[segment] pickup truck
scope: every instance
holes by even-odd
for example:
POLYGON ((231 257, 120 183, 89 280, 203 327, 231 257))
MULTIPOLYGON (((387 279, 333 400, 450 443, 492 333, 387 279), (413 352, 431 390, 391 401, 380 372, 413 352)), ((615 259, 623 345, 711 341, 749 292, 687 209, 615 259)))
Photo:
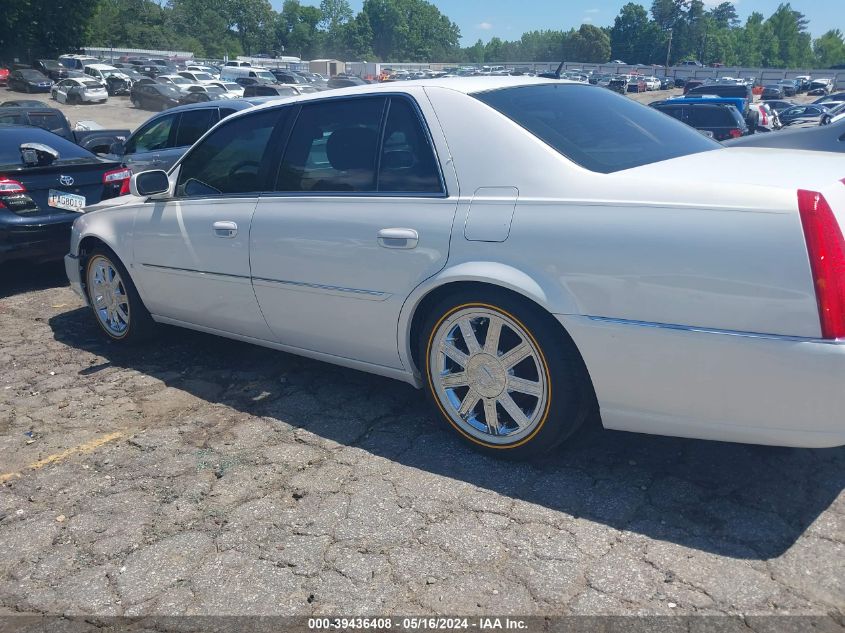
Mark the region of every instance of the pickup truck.
POLYGON ((123 142, 130 134, 130 129, 72 129, 68 120, 61 110, 49 107, 0 107, 0 125, 27 125, 42 128, 54 133, 94 153, 103 154, 109 153, 111 145, 116 142, 123 142))

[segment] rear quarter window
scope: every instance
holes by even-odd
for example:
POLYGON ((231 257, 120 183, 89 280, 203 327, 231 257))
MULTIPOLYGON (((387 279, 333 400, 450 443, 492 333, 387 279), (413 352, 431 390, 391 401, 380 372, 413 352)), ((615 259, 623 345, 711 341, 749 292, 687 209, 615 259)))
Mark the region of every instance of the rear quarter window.
POLYGON ((580 84, 552 83, 501 89, 472 95, 515 122, 575 163, 589 170, 601 173, 610 173, 682 156, 720 148, 720 144, 705 137, 684 124, 623 96, 598 87, 580 84))

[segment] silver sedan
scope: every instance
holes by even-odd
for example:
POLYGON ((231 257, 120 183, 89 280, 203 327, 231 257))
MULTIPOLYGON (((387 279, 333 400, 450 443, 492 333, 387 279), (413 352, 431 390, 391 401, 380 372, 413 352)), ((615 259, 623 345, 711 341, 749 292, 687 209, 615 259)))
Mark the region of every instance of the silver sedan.
POLYGON ((721 146, 669 117, 610 91, 579 83, 518 77, 478 77, 364 86, 283 99, 233 115, 206 133, 169 172, 151 171, 133 176, 131 196, 90 208, 76 220, 66 267, 72 286, 90 305, 95 324, 114 342, 142 341, 158 322, 192 328, 403 380, 426 390, 438 416, 466 442, 495 455, 529 458, 563 443, 593 413, 607 428, 718 440, 815 447, 845 443, 845 238, 845 159, 836 155, 721 146))

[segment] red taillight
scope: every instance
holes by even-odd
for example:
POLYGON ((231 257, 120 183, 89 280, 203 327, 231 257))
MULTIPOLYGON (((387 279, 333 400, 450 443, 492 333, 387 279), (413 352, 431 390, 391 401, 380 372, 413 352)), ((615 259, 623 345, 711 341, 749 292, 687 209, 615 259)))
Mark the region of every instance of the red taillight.
POLYGON ((727 133, 729 134, 731 138, 738 138, 742 136, 742 131, 739 129, 732 129, 727 133))
POLYGON ((26 193, 26 189, 24 185, 18 181, 10 178, 0 177, 0 196, 12 195, 26 193))
POLYGON ((103 184, 114 184, 120 182, 120 186, 119 195, 125 195, 130 193, 130 187, 129 185, 132 174, 131 169, 127 168, 124 168, 105 172, 103 176, 103 184))
POLYGON ((845 238, 834 214, 826 199, 818 192, 798 190, 798 204, 813 276, 819 310, 822 335, 824 339, 834 339, 845 338, 845 238))

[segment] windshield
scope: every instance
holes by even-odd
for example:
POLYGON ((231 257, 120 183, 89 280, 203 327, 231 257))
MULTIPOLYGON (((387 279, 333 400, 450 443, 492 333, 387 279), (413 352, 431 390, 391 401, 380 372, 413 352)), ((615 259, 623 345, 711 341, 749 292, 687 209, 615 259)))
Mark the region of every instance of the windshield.
POLYGON ((610 91, 583 84, 546 84, 502 89, 472 95, 512 120, 574 162, 591 171, 609 173, 682 156, 721 148, 720 144, 704 137, 694 129, 664 114, 610 91))
POLYGON ((275 82, 275 77, 268 71, 254 71, 256 76, 260 78, 268 80, 272 82, 275 82))
POLYGON ((194 73, 194 77, 198 80, 203 81, 208 81, 213 80, 213 77, 207 73, 206 73, 196 72, 198 73, 194 73))
POLYGON ((181 77, 167 77, 166 79, 175 84, 182 85, 189 85, 193 83, 189 80, 185 78, 181 77))
POLYGON ((233 91, 237 91, 242 90, 242 88, 239 84, 235 83, 224 83, 223 86, 224 86, 226 90, 233 91))
POLYGON ((171 86, 166 85, 162 84, 158 84, 157 87, 159 92, 164 95, 176 99, 178 99, 181 95, 179 91, 171 86))

